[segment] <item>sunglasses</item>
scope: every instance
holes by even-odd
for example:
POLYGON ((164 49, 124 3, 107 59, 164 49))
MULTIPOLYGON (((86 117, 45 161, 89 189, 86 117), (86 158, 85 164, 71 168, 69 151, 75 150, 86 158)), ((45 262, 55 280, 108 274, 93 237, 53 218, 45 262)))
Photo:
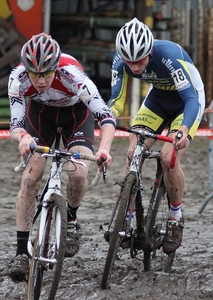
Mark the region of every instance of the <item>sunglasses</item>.
POLYGON ((29 71, 28 72, 28 73, 32 78, 37 79, 41 77, 46 78, 48 78, 52 76, 55 72, 55 70, 51 70, 53 71, 49 71, 40 73, 29 71))

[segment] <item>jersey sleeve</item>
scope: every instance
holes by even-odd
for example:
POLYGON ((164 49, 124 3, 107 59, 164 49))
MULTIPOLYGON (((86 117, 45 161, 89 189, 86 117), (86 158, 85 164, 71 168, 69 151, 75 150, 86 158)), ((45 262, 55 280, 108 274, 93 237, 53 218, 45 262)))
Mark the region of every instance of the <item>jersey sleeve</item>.
POLYGON ((8 83, 8 94, 10 102, 10 131, 12 135, 13 130, 17 128, 23 128, 25 127, 26 119, 26 99, 24 96, 24 94, 21 89, 21 84, 17 77, 12 73, 11 74, 8 83))
POLYGON ((77 93, 79 97, 84 103, 88 108, 101 123, 101 127, 108 124, 112 124, 114 126, 116 125, 116 121, 113 113, 103 100, 95 84, 87 77, 86 76, 84 80, 80 86, 79 87, 77 93))
MULTIPOLYGON (((165 58, 172 63, 167 66, 169 70, 174 82, 175 88, 179 94, 185 105, 183 114, 184 116, 182 123, 190 129, 197 117, 200 110, 200 105, 198 95, 198 90, 203 90, 203 85, 202 80, 198 71, 191 60, 191 59, 184 49, 177 45, 173 50, 169 52, 165 58)), ((170 50, 168 48, 167 52, 170 50)))
POLYGON ((116 117, 117 118, 122 115, 126 98, 127 92, 128 76, 129 76, 125 70, 124 64, 120 56, 116 53, 113 60, 111 72, 111 96, 108 102, 108 105, 114 113, 116 117))

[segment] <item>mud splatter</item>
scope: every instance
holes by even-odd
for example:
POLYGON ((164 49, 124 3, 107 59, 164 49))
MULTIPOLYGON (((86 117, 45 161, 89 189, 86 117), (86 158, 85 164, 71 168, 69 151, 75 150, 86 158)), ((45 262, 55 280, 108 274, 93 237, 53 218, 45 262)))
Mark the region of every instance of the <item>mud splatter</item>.
MULTIPOLYGON (((104 223, 108 221, 119 187, 113 184, 119 180, 123 173, 128 143, 128 139, 115 139, 112 149, 113 162, 107 173, 107 185, 102 183, 95 188, 90 186, 79 210, 78 217, 83 233, 80 251, 72 258, 65 258, 61 280, 56 300, 118 300, 133 299, 166 300, 172 298, 176 300, 208 300, 213 299, 213 242, 212 238, 213 222, 213 199, 209 203, 202 214, 198 216, 198 211, 202 203, 210 192, 204 189, 204 183, 208 181, 208 139, 204 137, 196 137, 182 159, 182 165, 186 179, 183 207, 185 222, 183 241, 182 246, 178 249, 171 274, 162 273, 158 268, 144 274, 141 259, 131 260, 128 252, 123 250, 122 255, 113 273, 110 289, 104 292, 100 288, 101 276, 107 251, 107 244, 104 240, 102 227, 104 223)), ((0 152, 1 167, 0 180, 1 184, 0 207, 0 237, 1 241, 0 254, 0 294, 2 299, 26 299, 26 282, 14 283, 7 275, 7 264, 14 256, 16 248, 15 201, 20 185, 21 175, 13 172, 13 168, 19 163, 19 154, 14 143, 6 139, 0 139, 1 154, 0 152)), ((151 179, 154 175, 153 162, 144 163, 144 174, 149 183, 145 192, 150 193, 151 179)), ((89 182, 91 182, 96 172, 96 165, 91 163, 89 174, 89 182)), ((48 278, 44 289, 48 292, 48 278)), ((45 299, 45 292, 40 299, 45 299)), ((153 147, 156 149, 157 142, 153 147)), ((47 165, 46 171, 50 170, 47 165)), ((66 177, 64 174, 64 182, 66 177)))

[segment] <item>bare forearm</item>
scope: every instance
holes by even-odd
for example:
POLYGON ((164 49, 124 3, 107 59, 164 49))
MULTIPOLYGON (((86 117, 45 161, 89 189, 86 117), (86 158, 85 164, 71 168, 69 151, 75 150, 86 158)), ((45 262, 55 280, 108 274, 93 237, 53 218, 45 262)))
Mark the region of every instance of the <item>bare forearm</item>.
POLYGON ((114 138, 115 130, 114 126, 112 125, 107 125, 102 128, 102 135, 99 147, 99 150, 103 149, 109 152, 110 150, 111 144, 114 138))
POLYGON ((114 126, 110 124, 111 125, 107 125, 102 128, 102 135, 100 143, 99 148, 96 154, 96 157, 98 161, 102 161, 103 156, 105 159, 103 163, 103 165, 107 167, 111 164, 112 160, 112 158, 109 152, 114 136, 115 130, 114 126))

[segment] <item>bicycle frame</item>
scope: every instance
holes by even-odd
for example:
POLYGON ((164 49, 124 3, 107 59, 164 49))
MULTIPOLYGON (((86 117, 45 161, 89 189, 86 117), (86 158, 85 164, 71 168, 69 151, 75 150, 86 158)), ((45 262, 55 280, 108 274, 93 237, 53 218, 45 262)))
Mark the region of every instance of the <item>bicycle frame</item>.
MULTIPOLYGON (((139 141, 138 142, 135 149, 129 170, 129 172, 127 175, 131 173, 134 173, 136 177, 137 185, 142 182, 142 175, 139 170, 141 169, 143 161, 146 159, 156 159, 157 161, 156 178, 155 176, 153 191, 152 195, 152 199, 156 199, 160 187, 163 179, 163 171, 160 160, 160 151, 149 150, 145 150, 144 147, 143 142, 139 141)), ((120 199, 120 194, 122 190, 123 184, 124 181, 125 183, 125 177, 122 183, 115 183, 120 185, 121 186, 121 190, 114 206, 110 220, 108 224, 108 230, 110 233, 112 224, 120 199)), ((127 225, 126 232, 120 232, 120 237, 128 236, 128 233, 133 230, 130 229, 131 221, 133 217, 134 205, 133 205, 131 210, 130 208, 129 216, 127 221, 127 225)), ((142 218, 141 218, 137 220, 137 224, 141 224, 139 226, 140 230, 144 227, 144 223, 142 218)), ((143 194, 143 188, 138 186, 138 190, 142 192, 143 194)), ((141 199, 143 199, 143 195, 141 195, 141 199)), ((152 207, 156 204, 154 203, 153 202, 152 207)), ((149 216, 150 215, 148 211, 147 216, 149 216)), ((137 192, 136 190, 135 197, 136 197, 137 192)), ((149 219, 147 217, 147 223, 149 219)))
MULTIPOLYGON (((33 224, 34 224, 39 214, 41 213, 39 229, 39 238, 38 243, 40 246, 42 242, 43 232, 48 211, 48 208, 50 204, 50 195, 55 194, 62 196, 61 191, 62 180, 61 176, 63 169, 63 164, 61 156, 56 153, 43 153, 42 156, 45 157, 52 157, 52 161, 51 166, 50 173, 41 195, 37 196, 40 202, 37 208, 37 212, 34 217, 33 224)), ((59 149, 60 145, 61 132, 62 128, 58 128, 56 132, 55 145, 55 150, 59 149)), ((60 233, 58 230, 58 225, 61 222, 59 213, 56 217, 56 233, 57 247, 59 244, 60 233)), ((30 255, 32 255, 32 250, 33 248, 32 243, 29 237, 28 246, 28 250, 30 255)), ((72 161, 76 164, 80 164, 86 167, 86 166, 83 162, 79 162, 74 159, 70 156, 70 161, 72 161)), ((52 259, 51 263, 56 263, 56 261, 52 259)), ((47 262, 51 262, 48 259, 47 262)), ((33 230, 33 225, 32 227, 33 230)), ((31 233, 30 236, 31 238, 31 233)))
MULTIPOLYGON (((135 175, 136 184, 135 185, 136 189, 132 192, 132 196, 130 202, 129 211, 129 215, 127 219, 127 223, 126 232, 121 232, 119 233, 122 237, 131 235, 134 229, 132 225, 133 225, 132 220, 135 216, 134 215, 134 211, 135 211, 137 192, 142 193, 142 187, 140 186, 141 180, 141 175, 140 170, 142 166, 143 160, 144 147, 143 142, 144 140, 139 139, 139 140, 136 145, 131 162, 128 173, 124 179, 124 182, 128 174, 134 173, 135 175)), ((144 228, 143 224, 141 224, 141 228, 144 228)))
MULTIPOLYGON (((57 195, 61 196, 61 181, 62 165, 62 161, 54 157, 52 161, 51 170, 46 188, 46 191, 42 194, 40 198, 41 212, 39 229, 39 233, 38 238, 39 236, 38 245, 40 246, 42 242, 43 232, 47 215, 48 213, 48 208, 50 204, 50 196, 54 193, 59 194, 57 195)), ((57 229, 61 221, 60 218, 60 214, 57 213, 56 218, 56 238, 57 248, 59 245, 60 233, 57 229)), ((56 263, 56 259, 52 260, 42 258, 42 260, 47 262, 50 263, 56 263)))
MULTIPOLYGON (((38 244, 40 247, 42 242, 43 232, 48 211, 48 209, 47 209, 50 204, 49 200, 51 195, 55 193, 61 196, 61 180, 62 166, 62 162, 60 158, 54 157, 53 156, 52 161, 51 168, 49 176, 41 195, 37 196, 38 199, 39 197, 39 202, 40 202, 37 208, 37 211, 34 218, 33 223, 34 224, 39 214, 41 214, 39 227, 38 244)), ((57 149, 59 148, 60 142, 61 129, 56 131, 55 148, 57 149)), ((31 256, 32 256, 33 247, 31 239, 32 235, 33 225, 32 227, 29 238, 28 243, 28 251, 31 256)), ((56 215, 56 228, 58 228, 58 224, 60 224, 60 214, 58 218, 56 215)), ((58 231, 56 231, 56 233, 57 247, 59 244, 59 238, 58 231)), ((40 259, 41 258, 35 258, 50 263, 50 262, 47 258, 46 261, 44 258, 40 259)), ((55 264, 57 260, 53 259, 51 263, 55 264)), ((50 155, 42 154, 42 156, 52 156, 50 155)))
MULTIPOLYGON (((153 245, 151 245, 150 241, 151 240, 147 237, 152 235, 151 231, 147 232, 143 229, 151 227, 149 226, 151 210, 155 210, 156 201, 161 184, 162 186, 163 175, 163 171, 160 160, 160 151, 146 150, 144 146, 144 139, 140 136, 135 148, 127 176, 132 173, 135 175, 136 185, 135 183, 136 189, 132 192, 132 196, 130 202, 129 211, 129 215, 127 219, 126 217, 127 223, 126 232, 120 232, 120 236, 125 237, 129 236, 135 228, 133 227, 132 218, 136 217, 137 230, 138 234, 143 239, 145 239, 144 244, 146 248, 153 249, 153 245), (142 174, 140 170, 142 169, 142 165, 145 159, 156 159, 157 163, 156 172, 153 188, 152 195, 150 200, 149 209, 146 216, 146 228, 144 221, 143 193, 142 178, 142 174), (137 209, 134 208, 139 200, 140 202, 140 213, 137 213, 137 209), (137 195, 139 192, 139 199, 137 199, 137 195), (136 216, 134 216, 134 211, 136 210, 136 216)), ((143 250, 143 241, 141 244, 143 250)))
POLYGON ((44 270, 53 269, 52 275, 51 286, 48 292, 48 299, 54 300, 61 274, 66 245, 67 227, 67 209, 65 200, 61 194, 63 163, 62 157, 63 158, 75 164, 80 164, 86 167, 86 164, 81 161, 77 161, 76 159, 85 159, 93 161, 97 161, 94 155, 75 153, 69 153, 68 151, 59 149, 61 136, 61 128, 58 128, 56 134, 54 149, 47 147, 31 145, 31 149, 42 154, 43 157, 52 157, 52 161, 49 176, 41 194, 37 198, 39 202, 33 221, 28 242, 28 252, 32 257, 30 267, 28 285, 28 299, 39 299, 42 287, 43 277, 44 270), (34 244, 33 246, 33 239, 35 223, 40 214, 40 218, 34 244))
MULTIPOLYGON (((163 245, 163 240, 165 233, 161 224, 157 224, 158 211, 161 201, 165 193, 163 178, 164 171, 161 165, 160 151, 146 150, 145 138, 152 138, 156 140, 160 140, 166 142, 173 143, 173 139, 168 136, 164 136, 143 130, 136 131, 127 127, 117 126, 118 129, 135 134, 138 138, 131 160, 129 170, 120 184, 120 190, 108 226, 108 228, 104 234, 105 240, 109 242, 109 246, 102 277, 101 289, 108 288, 110 277, 119 247, 123 248, 130 248, 130 254, 131 258, 136 257, 138 250, 143 250, 144 256, 143 260, 144 264, 144 271, 149 271, 151 266, 151 259, 150 254, 163 245), (144 190, 142 176, 143 170, 142 166, 145 160, 154 158, 157 162, 157 165, 152 194, 149 200, 147 214, 144 213, 144 190)), ((178 151, 177 147, 174 147, 171 155, 170 164, 171 169, 175 167, 178 151)), ((166 270, 169 270, 173 261, 174 253, 168 255, 166 270)), ((180 139, 182 135, 181 131, 177 134, 180 139)), ((167 202, 167 214, 168 212, 168 200, 167 202)), ((163 220, 163 226, 167 223, 163 220)))

